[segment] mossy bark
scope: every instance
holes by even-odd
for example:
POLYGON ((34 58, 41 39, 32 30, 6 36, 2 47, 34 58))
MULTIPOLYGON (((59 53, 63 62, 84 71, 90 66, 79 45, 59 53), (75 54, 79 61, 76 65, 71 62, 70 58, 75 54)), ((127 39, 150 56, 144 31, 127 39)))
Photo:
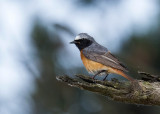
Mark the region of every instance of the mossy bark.
POLYGON ((160 82, 149 82, 141 80, 136 80, 132 82, 127 81, 121 82, 115 79, 111 81, 105 81, 95 80, 89 77, 90 76, 78 75, 74 75, 77 77, 73 78, 66 75, 65 75, 63 76, 56 76, 57 80, 67 83, 69 86, 76 87, 81 89, 86 90, 100 94, 108 97, 116 101, 118 101, 126 103, 136 104, 151 105, 160 105, 160 82))

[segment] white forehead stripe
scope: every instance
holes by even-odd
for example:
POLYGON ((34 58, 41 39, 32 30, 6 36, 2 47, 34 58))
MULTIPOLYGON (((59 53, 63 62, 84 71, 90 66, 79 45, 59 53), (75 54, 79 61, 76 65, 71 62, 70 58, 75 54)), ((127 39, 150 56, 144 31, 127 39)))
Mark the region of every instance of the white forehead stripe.
POLYGON ((75 37, 75 40, 83 39, 79 36, 79 35, 75 37))

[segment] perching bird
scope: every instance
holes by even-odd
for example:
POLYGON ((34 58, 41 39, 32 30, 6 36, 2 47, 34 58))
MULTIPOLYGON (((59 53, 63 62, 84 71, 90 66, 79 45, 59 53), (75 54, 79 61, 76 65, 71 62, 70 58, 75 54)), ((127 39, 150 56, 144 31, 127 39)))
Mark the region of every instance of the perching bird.
POLYGON ((80 33, 75 37, 74 41, 70 42, 71 44, 75 44, 77 46, 80 51, 81 58, 84 65, 88 72, 94 74, 93 78, 98 75, 106 75, 104 79, 102 80, 105 80, 108 75, 108 74, 112 73, 120 75, 127 79, 131 81, 133 81, 133 78, 130 77, 123 72, 128 72, 128 71, 124 65, 113 55, 108 50, 108 49, 102 46, 95 41, 93 37, 92 37, 86 33, 80 33))

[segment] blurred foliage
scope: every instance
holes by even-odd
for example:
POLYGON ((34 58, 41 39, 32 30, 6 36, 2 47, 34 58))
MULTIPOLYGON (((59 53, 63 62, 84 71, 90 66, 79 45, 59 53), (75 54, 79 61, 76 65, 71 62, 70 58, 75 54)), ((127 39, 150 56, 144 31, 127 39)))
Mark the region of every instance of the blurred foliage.
POLYGON ((125 56, 132 65, 132 66, 136 67, 137 70, 143 70, 147 72, 154 73, 160 73, 159 71, 160 67, 160 50, 159 52, 160 46, 160 33, 158 29, 153 29, 155 30, 151 32, 143 35, 139 35, 133 34, 129 40, 124 43, 121 51, 121 55, 125 56))
MULTIPOLYGON (((58 58, 57 54, 59 49, 63 48, 63 44, 61 40, 60 36, 56 31, 52 31, 52 32, 45 26, 40 23, 41 22, 36 22, 34 29, 33 27, 32 38, 33 44, 36 51, 36 57, 38 61, 37 65, 39 72, 40 76, 36 79, 36 84, 37 88, 34 94, 33 93, 33 97, 35 105, 35 113, 40 114, 44 114, 48 113, 59 112, 63 109, 68 108, 64 106, 68 106, 72 100, 71 101, 68 97, 72 96, 73 92, 69 87, 68 90, 66 86, 66 88, 62 85, 61 85, 56 81, 55 77, 57 73, 57 70, 63 72, 63 69, 59 68, 58 58)), ((64 30, 69 31, 69 29, 65 28, 64 30)), ((54 27, 57 27, 57 25, 53 27, 55 29, 54 27)))

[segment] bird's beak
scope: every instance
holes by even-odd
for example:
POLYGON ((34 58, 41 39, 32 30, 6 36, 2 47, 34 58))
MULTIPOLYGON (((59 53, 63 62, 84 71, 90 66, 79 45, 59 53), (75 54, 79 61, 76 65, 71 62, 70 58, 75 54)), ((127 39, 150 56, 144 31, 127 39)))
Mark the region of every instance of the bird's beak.
POLYGON ((75 40, 71 42, 70 43, 70 44, 74 44, 77 43, 75 40))

